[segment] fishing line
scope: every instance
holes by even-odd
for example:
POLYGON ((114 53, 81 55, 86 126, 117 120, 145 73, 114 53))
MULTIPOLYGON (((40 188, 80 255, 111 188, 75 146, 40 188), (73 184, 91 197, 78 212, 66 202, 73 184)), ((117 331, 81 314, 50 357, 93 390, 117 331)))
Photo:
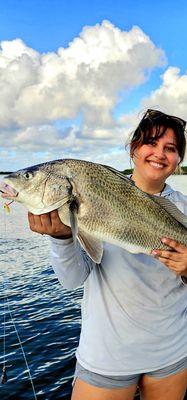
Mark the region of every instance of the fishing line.
POLYGON ((2 371, 3 371, 1 378, 1 383, 3 384, 7 382, 6 365, 6 308, 5 295, 4 298, 4 323, 3 340, 3 367, 2 371))
MULTIPOLYGON (((15 321, 12 314, 10 307, 10 303, 9 300, 8 295, 5 294, 5 296, 7 303, 8 311, 11 318, 12 323, 14 327, 14 329, 16 333, 18 340, 19 343, 22 351, 23 356, 27 369, 28 374, 30 379, 31 385, 33 390, 34 398, 37 400, 36 392, 35 389, 33 381, 30 370, 27 360, 26 356, 21 339, 20 338, 18 330, 16 326, 15 321)), ((4 289, 5 287, 5 281, 4 283, 4 289)), ((6 288, 7 290, 7 287, 6 288)))
MULTIPOLYGON (((36 392, 28 363, 21 339, 20 338, 19 334, 10 306, 10 304, 8 296, 6 293, 8 290, 7 286, 6 281, 8 282, 8 278, 3 276, 2 277, 2 281, 4 296, 4 322, 3 343, 3 366, 1 379, 1 383, 4 384, 6 383, 8 379, 6 371, 6 304, 7 306, 7 310, 10 316, 12 324, 13 324, 14 330, 17 336, 18 341, 21 349, 27 370, 32 388, 34 397, 35 400, 37 400, 36 392)), ((5 237, 7 232, 6 227, 6 218, 4 218, 4 225, 5 237)), ((9 204, 4 206, 6 212, 6 207, 9 206, 10 202, 9 204)), ((10 212, 9 209, 8 212, 10 212)))

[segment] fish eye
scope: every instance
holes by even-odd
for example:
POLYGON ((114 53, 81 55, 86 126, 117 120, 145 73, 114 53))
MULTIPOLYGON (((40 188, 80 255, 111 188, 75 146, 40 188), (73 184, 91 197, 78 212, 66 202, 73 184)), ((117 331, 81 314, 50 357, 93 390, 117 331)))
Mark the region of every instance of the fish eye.
POLYGON ((23 175, 26 180, 27 178, 27 180, 33 177, 33 174, 30 172, 25 172, 23 175))

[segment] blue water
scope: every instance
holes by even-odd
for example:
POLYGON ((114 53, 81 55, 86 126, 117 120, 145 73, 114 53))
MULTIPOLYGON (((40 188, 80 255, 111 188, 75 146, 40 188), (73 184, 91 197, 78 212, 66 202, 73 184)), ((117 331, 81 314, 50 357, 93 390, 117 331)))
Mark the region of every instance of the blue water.
MULTIPOLYGON (((29 230, 26 211, 18 204, 11 205, 11 214, 6 216, 2 206, 4 202, 0 201, 0 297, 1 314, 0 319, 0 371, 3 365, 4 329, 5 325, 5 335, 6 359, 8 380, 6 384, 0 384, 0 392, 1 400, 28 400, 35 399, 21 348, 11 318, 9 310, 10 309, 24 349, 29 366, 38 400, 56 400, 61 399, 70 400, 71 392, 71 385, 75 363, 75 351, 79 338, 81 318, 80 313, 80 306, 82 295, 82 288, 72 291, 66 291, 58 282, 50 265, 50 246, 49 239, 45 236, 35 234, 29 230)), ((187 191, 186 177, 181 177, 176 183, 187 191), (181 178, 184 178, 182 184, 181 178)))
POLYGON ((10 315, 6 296, 8 296, 8 303, 15 323, 19 333, 30 369, 38 399, 70 399, 71 383, 75 362, 74 353, 77 346, 80 329, 80 302, 82 295, 82 289, 71 291, 64 290, 55 277, 48 259, 48 254, 49 247, 47 238, 39 237, 33 244, 33 239, 0 240, 1 266, 1 295, 0 299, 2 312, 0 318, 0 350, 0 362, 3 363, 4 312, 6 317, 5 331, 6 357, 8 380, 6 384, 0 386, 1 399, 33 399, 34 397, 25 362, 10 315), (16 257, 16 264, 22 263, 21 268, 13 268, 16 257), (29 255, 27 260, 23 254, 29 255), (34 263, 31 261, 33 253, 34 263), (5 281, 3 285, 3 276, 5 281))

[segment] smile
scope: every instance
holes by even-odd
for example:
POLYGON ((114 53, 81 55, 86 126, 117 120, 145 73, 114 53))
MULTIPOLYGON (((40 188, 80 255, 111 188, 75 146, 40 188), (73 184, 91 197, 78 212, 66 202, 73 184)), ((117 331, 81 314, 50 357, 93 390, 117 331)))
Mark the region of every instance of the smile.
POLYGON ((157 162, 152 161, 148 161, 151 166, 157 169, 162 169, 166 166, 165 165, 157 162))

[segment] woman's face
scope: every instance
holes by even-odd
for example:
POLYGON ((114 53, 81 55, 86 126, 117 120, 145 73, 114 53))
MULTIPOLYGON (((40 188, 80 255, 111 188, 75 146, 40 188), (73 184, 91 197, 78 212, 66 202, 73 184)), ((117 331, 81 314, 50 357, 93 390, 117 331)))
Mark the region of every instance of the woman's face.
MULTIPOLYGON (((172 174, 175 170, 177 166, 180 161, 180 159, 176 145, 176 141, 175 134, 172 128, 168 128, 163 136, 157 140, 152 142, 148 144, 144 144, 139 147, 135 149, 133 157, 134 165, 134 170, 145 179, 151 180, 159 182, 165 182, 165 179, 172 174)), ((154 130, 153 135, 154 137, 154 130)))

